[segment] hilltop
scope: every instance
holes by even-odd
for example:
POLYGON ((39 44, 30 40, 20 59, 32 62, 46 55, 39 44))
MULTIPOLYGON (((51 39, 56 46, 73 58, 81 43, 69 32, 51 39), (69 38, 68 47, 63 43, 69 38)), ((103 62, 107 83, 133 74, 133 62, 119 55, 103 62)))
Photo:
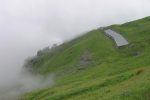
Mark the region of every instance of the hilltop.
POLYGON ((150 16, 142 19, 130 22, 120 25, 113 25, 108 27, 118 32, 123 36, 129 41, 128 45, 117 48, 113 40, 108 37, 104 34, 103 30, 97 29, 91 31, 79 37, 68 42, 66 42, 58 46, 56 45, 52 48, 46 48, 38 52, 37 56, 27 61, 26 66, 31 72, 38 74, 47 75, 51 73, 55 73, 55 85, 41 90, 37 90, 33 92, 25 94, 22 98, 22 100, 149 100, 150 98, 150 53, 150 16))

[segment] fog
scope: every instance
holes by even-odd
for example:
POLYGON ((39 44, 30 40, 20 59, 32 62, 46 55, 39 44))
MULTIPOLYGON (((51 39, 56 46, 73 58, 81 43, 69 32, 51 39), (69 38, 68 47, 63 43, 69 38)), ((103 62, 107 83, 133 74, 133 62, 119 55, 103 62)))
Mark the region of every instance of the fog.
MULTIPOLYGON (((36 87, 41 87, 41 82, 39 81, 45 79, 38 76, 32 76, 26 72, 22 72, 22 66, 24 61, 27 57, 35 55, 38 50, 47 46, 51 46, 54 42, 59 44, 67 40, 75 37, 87 31, 103 26, 114 24, 120 24, 129 21, 141 18, 150 15, 150 0, 0 0, 0 97, 4 97, 8 94, 18 94, 21 90, 21 92, 27 92, 28 88, 32 87, 33 90, 36 83, 36 87), (18 86, 18 83, 21 87, 22 85, 21 89, 11 88, 15 85, 18 86), (14 93, 11 92, 14 91, 14 93)), ((44 83, 50 82, 49 84, 50 86, 53 82, 52 76, 50 74, 50 79, 44 83)))

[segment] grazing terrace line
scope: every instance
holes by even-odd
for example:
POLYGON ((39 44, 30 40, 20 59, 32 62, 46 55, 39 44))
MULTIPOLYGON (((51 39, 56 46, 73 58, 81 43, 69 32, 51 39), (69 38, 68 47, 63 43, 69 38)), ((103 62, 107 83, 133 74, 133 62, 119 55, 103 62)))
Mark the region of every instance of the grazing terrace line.
POLYGON ((127 40, 120 34, 110 29, 106 29, 105 31, 104 29, 105 34, 113 39, 116 43, 117 47, 119 47, 124 46, 129 44, 127 40))

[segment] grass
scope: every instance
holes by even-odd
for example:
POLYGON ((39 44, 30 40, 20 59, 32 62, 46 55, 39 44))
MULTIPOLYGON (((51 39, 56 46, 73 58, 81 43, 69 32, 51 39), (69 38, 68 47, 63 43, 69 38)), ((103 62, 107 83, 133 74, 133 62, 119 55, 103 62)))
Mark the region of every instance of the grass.
POLYGON ((31 65, 34 71, 41 74, 46 75, 52 72, 56 74, 55 86, 47 88, 41 90, 37 90, 26 94, 21 97, 21 100, 150 100, 150 56, 150 17, 146 18, 135 21, 123 24, 124 25, 115 25, 109 26, 114 30, 120 33, 127 38, 130 44, 126 46, 118 48, 115 47, 115 43, 109 38, 105 36, 103 32, 98 29, 90 32, 80 37, 69 42, 67 42, 57 47, 55 51, 49 53, 41 56, 34 59, 34 64, 31 65), (87 51, 90 56, 90 60, 85 59, 85 61, 81 58, 87 51), (90 63, 80 64, 81 60, 85 62, 88 61, 90 63))

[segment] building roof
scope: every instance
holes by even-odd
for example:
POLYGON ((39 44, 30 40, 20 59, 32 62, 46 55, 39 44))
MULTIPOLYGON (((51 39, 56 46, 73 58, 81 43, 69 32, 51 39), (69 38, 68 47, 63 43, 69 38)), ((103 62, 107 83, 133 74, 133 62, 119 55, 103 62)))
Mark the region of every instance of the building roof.
POLYGON ((116 43, 116 44, 118 47, 123 46, 129 44, 127 40, 120 34, 110 29, 106 29, 108 30, 104 30, 104 31, 106 34, 107 35, 111 37, 116 43))

